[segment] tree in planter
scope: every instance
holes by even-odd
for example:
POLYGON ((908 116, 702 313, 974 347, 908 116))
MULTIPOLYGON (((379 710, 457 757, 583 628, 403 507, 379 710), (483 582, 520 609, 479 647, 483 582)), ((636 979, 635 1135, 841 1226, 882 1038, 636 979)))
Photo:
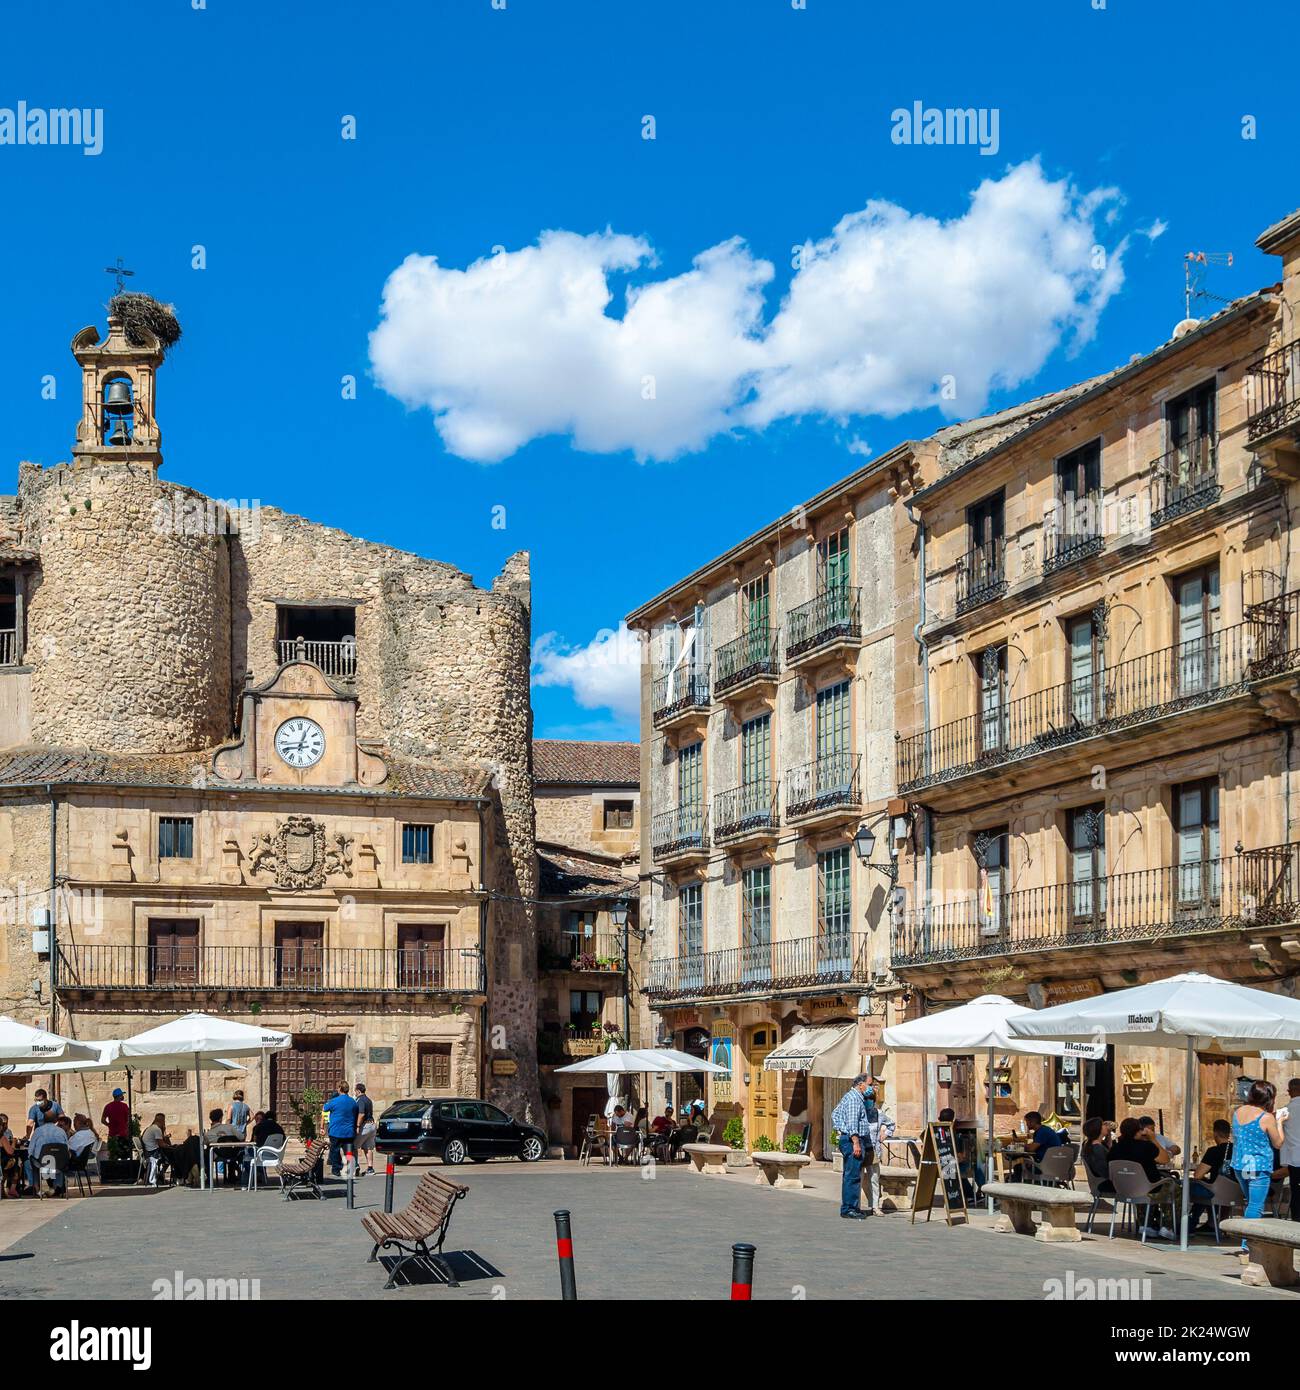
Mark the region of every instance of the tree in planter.
POLYGON ((722 1135, 723 1142, 733 1149, 738 1151, 744 1148, 745 1142, 743 1121, 739 1115, 735 1115, 727 1122, 722 1135))
POLYGON ((309 1086, 297 1097, 290 1095, 289 1102, 298 1123, 299 1137, 304 1141, 315 1139, 317 1135, 317 1118, 321 1112, 324 1099, 322 1092, 309 1086))

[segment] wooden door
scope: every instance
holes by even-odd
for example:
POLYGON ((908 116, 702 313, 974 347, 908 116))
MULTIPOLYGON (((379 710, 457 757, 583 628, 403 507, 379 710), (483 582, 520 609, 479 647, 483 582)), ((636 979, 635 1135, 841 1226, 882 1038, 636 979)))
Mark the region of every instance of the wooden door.
POLYGON ((275 925, 276 964, 276 984, 286 987, 308 989, 320 989, 323 985, 323 948, 324 924, 320 922, 280 922, 275 925))
POLYGON ((776 1045, 776 1028, 764 1026, 751 1029, 746 1053, 746 1060, 750 1075, 748 1095, 748 1143, 752 1149, 760 1137, 765 1136, 775 1144, 779 1118, 779 1078, 776 1072, 764 1070, 763 1061, 776 1045))
POLYGON ((609 1093, 605 1087, 578 1087, 573 1090, 572 1095, 571 1142, 576 1151, 581 1149, 588 1119, 593 1116, 598 1117, 603 1116, 609 1093))
POLYGON ((196 919, 168 920, 151 919, 149 923, 149 950, 148 975, 149 983, 171 985, 192 985, 198 983, 198 958, 199 924, 196 919))
POLYGON ((444 980, 445 943, 446 927, 441 924, 408 924, 397 926, 399 988, 427 988, 440 986, 444 980))
MULTIPOLYGON (((1238 1078, 1244 1074, 1243 1058, 1198 1054, 1198 1106, 1194 1123, 1193 1142, 1200 1154, 1213 1142, 1213 1121, 1218 1120, 1229 1120, 1238 1103, 1236 1092, 1238 1078)), ((1181 1135, 1167 1129, 1167 1136, 1181 1144, 1181 1135)))
MULTIPOLYGON (((307 1088, 316 1089, 325 1100, 334 1094, 339 1083, 345 1079, 344 1035, 294 1035, 291 1048, 271 1054, 272 1075, 271 1082, 275 1111, 287 1133, 296 1133, 295 1115, 290 1099, 300 1097, 307 1088)), ((320 1117, 316 1115, 319 1131, 321 1126, 320 1117)))

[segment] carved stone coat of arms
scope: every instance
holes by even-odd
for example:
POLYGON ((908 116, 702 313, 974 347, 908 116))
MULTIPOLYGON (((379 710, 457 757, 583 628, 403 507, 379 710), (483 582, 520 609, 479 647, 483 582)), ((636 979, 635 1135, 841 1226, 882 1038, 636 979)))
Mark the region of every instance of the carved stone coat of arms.
POLYGON ((323 887, 328 874, 350 874, 353 838, 335 833, 327 849, 325 826, 305 815, 292 815, 279 824, 276 833, 256 835, 248 851, 248 869, 253 876, 265 871, 272 872, 277 887, 288 889, 310 889, 323 887))

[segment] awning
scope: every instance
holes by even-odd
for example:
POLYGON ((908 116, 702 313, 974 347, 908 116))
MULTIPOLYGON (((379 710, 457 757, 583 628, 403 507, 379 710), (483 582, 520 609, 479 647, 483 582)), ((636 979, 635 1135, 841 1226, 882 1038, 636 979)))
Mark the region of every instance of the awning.
POLYGON ((801 1027, 785 1042, 768 1054, 764 1060, 764 1069, 776 1071, 807 1071, 816 1076, 831 1077, 852 1076, 858 1073, 856 1037, 857 1023, 801 1027))

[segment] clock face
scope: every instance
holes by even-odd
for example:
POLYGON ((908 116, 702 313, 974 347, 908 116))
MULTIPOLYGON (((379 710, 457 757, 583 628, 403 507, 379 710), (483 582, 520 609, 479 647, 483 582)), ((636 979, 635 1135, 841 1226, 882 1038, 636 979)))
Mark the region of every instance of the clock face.
POLYGON ((296 717, 285 721, 276 731, 274 742, 277 753, 286 764, 297 769, 304 769, 312 766, 320 760, 325 750, 325 736, 320 726, 312 720, 304 717, 296 717))

